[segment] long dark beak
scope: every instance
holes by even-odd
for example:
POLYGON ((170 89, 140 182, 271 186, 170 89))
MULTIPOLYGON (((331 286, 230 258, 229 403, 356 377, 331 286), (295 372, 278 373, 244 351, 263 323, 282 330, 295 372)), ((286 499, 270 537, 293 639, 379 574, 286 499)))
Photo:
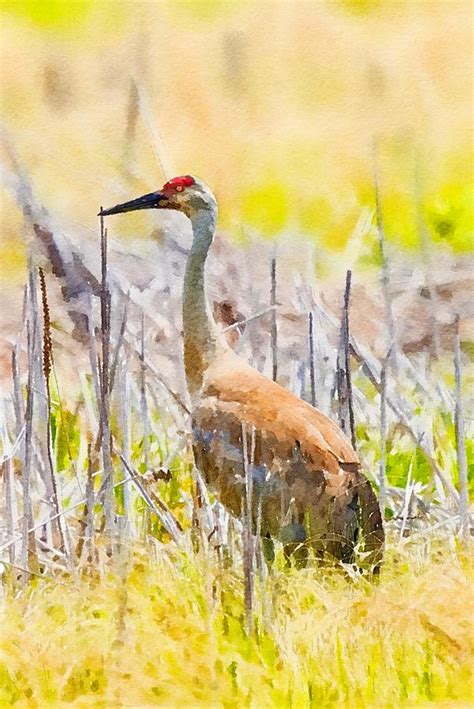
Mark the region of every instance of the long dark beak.
POLYGON ((167 202, 167 198, 162 192, 152 192, 136 199, 117 205, 108 209, 102 209, 97 216, 107 216, 132 211, 144 209, 165 208, 167 202))

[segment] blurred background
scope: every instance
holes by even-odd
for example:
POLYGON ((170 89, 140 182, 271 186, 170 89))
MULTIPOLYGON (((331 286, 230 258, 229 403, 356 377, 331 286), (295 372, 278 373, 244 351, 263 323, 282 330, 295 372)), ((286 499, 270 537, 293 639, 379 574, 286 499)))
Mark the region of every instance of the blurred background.
MULTIPOLYGON (((221 226, 238 238, 242 229, 252 229, 271 237, 286 229, 337 250, 344 246, 364 206, 374 207, 372 143, 377 139, 387 236, 402 248, 417 248, 420 240, 416 204, 420 203, 429 238, 438 246, 459 252, 470 248, 468 204, 471 173, 471 77, 469 72, 471 3, 454 0, 413 2, 323 0, 283 2, 228 1, 134 2, 1 0, 1 102, 3 119, 20 161, 33 182, 38 199, 49 210, 67 220, 95 229, 96 205, 161 185, 164 171, 175 174, 191 172, 203 177, 217 192, 221 210, 221 226)), ((21 220, 15 207, 4 194, 2 205, 2 262, 16 261, 21 220)), ((116 230, 136 230, 138 222, 121 222, 116 230)))
MULTIPOLYGON (((268 305, 270 259, 274 243, 279 245, 279 301, 290 319, 302 304, 294 288, 295 274, 316 278, 329 306, 339 316, 346 268, 354 269, 353 316, 355 330, 380 357, 385 347, 384 293, 380 289, 380 268, 386 267, 400 343, 405 352, 452 350, 454 318, 460 314, 463 346, 469 348, 472 319, 471 144, 472 90, 467 58, 470 54, 472 8, 469 2, 352 0, 271 2, 209 0, 140 2, 1 0, 1 56, 2 159, 1 262, 2 331, 7 345, 2 354, 9 362, 9 344, 18 331, 27 255, 54 274, 52 243, 65 262, 76 264, 61 293, 76 294, 83 264, 97 277, 97 210, 160 187, 165 178, 184 173, 198 174, 212 186, 219 200, 221 247, 217 241, 210 280, 211 300, 228 325, 268 305), (250 285, 261 281, 261 294, 249 300, 250 285), (31 213, 44 235, 31 228, 31 213), (376 181, 380 211, 376 211, 376 181)), ((109 224, 112 254, 111 268, 125 292, 132 287, 164 296, 157 286, 173 274, 177 313, 183 257, 190 242, 186 221, 140 212, 109 224)))

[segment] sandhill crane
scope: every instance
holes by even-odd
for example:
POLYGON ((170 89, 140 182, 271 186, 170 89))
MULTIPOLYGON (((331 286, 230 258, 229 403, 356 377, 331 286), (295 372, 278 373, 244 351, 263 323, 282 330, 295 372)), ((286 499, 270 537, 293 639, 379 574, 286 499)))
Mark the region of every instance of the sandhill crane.
POLYGON ((223 505, 237 517, 242 513, 245 478, 249 473, 243 457, 243 448, 249 457, 254 495, 254 525, 258 514, 260 531, 268 557, 272 555, 272 539, 280 538, 288 554, 311 545, 319 558, 353 563, 356 555, 359 565, 378 570, 383 555, 384 533, 378 501, 368 481, 361 472, 359 459, 345 435, 330 418, 253 368, 231 350, 218 331, 206 300, 205 263, 215 233, 217 218, 217 203, 210 188, 200 179, 188 175, 170 179, 161 190, 102 211, 102 217, 142 209, 173 209, 183 213, 192 221, 193 241, 186 267, 183 294, 184 367, 192 408, 193 445, 196 465, 223 505))

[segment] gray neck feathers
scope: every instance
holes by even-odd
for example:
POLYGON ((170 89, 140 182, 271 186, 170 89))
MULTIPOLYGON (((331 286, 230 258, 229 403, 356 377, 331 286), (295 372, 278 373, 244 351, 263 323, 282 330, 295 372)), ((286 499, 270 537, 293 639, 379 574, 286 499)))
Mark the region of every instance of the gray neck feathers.
POLYGON ((192 214, 191 219, 193 231, 193 244, 187 261, 184 282, 183 301, 184 361, 188 389, 191 396, 201 389, 205 372, 207 368, 214 358, 219 347, 219 334, 209 308, 206 298, 205 275, 205 264, 208 253, 215 231, 217 215, 217 210, 214 206, 198 210, 192 214))

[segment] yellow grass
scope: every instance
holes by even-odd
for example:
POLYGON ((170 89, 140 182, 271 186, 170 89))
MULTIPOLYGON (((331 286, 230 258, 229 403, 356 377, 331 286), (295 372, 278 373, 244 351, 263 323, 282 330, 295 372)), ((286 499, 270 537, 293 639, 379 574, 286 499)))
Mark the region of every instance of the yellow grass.
POLYGON ((474 699, 472 689, 473 609, 469 560, 458 551, 418 540, 402 548, 392 543, 380 583, 350 582, 340 573, 315 569, 276 571, 259 594, 256 639, 249 640, 243 628, 242 580, 230 571, 221 571, 208 561, 158 553, 155 561, 137 550, 128 570, 126 587, 113 573, 94 581, 39 582, 16 598, 7 598, 2 610, 0 650, 0 705, 22 707, 68 706, 121 707, 317 707, 324 706, 357 707, 470 706, 474 699))

